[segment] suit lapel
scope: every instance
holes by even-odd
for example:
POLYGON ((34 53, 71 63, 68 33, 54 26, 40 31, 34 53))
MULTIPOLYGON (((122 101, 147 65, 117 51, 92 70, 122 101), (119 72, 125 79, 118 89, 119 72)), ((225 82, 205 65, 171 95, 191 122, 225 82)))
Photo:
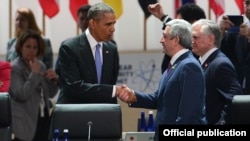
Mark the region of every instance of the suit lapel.
MULTIPOLYGON (((108 48, 107 44, 103 42, 103 47, 102 51, 103 59, 103 63, 109 61, 108 60, 108 58, 110 51, 108 49, 108 48)), ((103 65, 104 65, 105 64, 103 64, 103 65)))
POLYGON ((79 46, 81 49, 81 55, 82 53, 81 59, 84 59, 85 64, 84 64, 86 68, 87 69, 91 72, 95 72, 91 74, 96 74, 92 77, 96 77, 96 82, 97 80, 97 75, 94 57, 92 51, 91 47, 90 46, 89 41, 87 39, 85 32, 81 34, 80 37, 79 42, 79 46))
POLYGON ((208 68, 210 64, 216 57, 220 52, 219 48, 218 50, 214 51, 206 60, 202 65, 202 67, 204 71, 208 68))
MULTIPOLYGON (((105 42, 103 42, 103 48, 102 52, 103 58, 102 73, 103 75, 101 76, 105 76, 105 74, 110 74, 109 72, 112 70, 109 70, 113 68, 111 67, 115 64, 110 65, 109 63, 113 62, 110 60, 114 59, 110 57, 112 52, 109 48, 107 43, 105 42)), ((103 77, 102 77, 103 79, 105 78, 103 77)))
POLYGON ((187 58, 190 54, 191 56, 190 51, 189 51, 185 53, 180 56, 174 63, 168 73, 166 71, 163 73, 162 78, 159 89, 159 95, 162 94, 166 86, 166 85, 171 77, 174 73, 177 68, 183 59, 187 58))

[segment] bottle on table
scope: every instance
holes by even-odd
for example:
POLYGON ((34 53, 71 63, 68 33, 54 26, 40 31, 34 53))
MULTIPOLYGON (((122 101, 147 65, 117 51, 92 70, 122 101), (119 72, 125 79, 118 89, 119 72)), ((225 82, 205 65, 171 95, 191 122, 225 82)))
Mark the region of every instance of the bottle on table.
POLYGON ((68 129, 64 129, 63 132, 63 138, 64 140, 62 141, 69 141, 69 130, 68 129))
POLYGON ((60 141, 59 136, 59 129, 54 129, 54 132, 53 141, 60 141))
POLYGON ((155 131, 155 127, 154 118, 153 111, 149 111, 148 125, 148 129, 147 127, 148 130, 146 131, 152 132, 150 131, 155 131))
POLYGON ((146 122, 145 113, 144 111, 141 112, 140 123, 140 132, 146 132, 147 130, 147 126, 146 122))

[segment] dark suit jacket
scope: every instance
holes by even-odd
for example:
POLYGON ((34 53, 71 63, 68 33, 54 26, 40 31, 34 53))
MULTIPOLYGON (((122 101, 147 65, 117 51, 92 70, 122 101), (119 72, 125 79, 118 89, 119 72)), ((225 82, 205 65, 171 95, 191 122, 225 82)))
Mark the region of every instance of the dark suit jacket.
POLYGON ((243 88, 245 94, 250 94, 250 44, 247 38, 243 36, 238 35, 237 37, 235 49, 236 54, 239 65, 237 69, 238 69, 237 72, 239 79, 240 83, 242 84, 242 88, 243 88), (245 81, 245 85, 244 83, 243 81, 245 81))
POLYGON ((97 77, 95 63, 92 51, 84 31, 81 35, 68 39, 61 44, 59 51, 59 55, 60 81, 61 91, 58 99, 58 103, 117 103, 117 99, 112 97, 113 85, 115 85, 117 80, 119 68, 119 57, 118 53, 117 48, 114 43, 108 42, 103 42, 103 61, 102 72, 101 85, 97 84, 97 77))
MULTIPOLYGON (((166 70, 169 63, 171 59, 171 57, 170 57, 165 54, 164 55, 161 66, 162 75, 163 74, 165 70, 166 70)), ((193 53, 193 55, 198 61, 199 56, 198 56, 193 53)), ((190 46, 190 50, 193 50, 191 48, 190 46)))
MULTIPOLYGON (((203 71, 200 65, 196 59, 192 56, 191 50, 179 57, 173 65, 171 69, 166 76, 166 70, 164 73, 160 81, 158 89, 155 93, 151 94, 146 94, 139 92, 135 92, 137 99, 137 101, 129 106, 136 107, 153 109, 157 109, 156 122, 156 126, 163 124, 205 124, 205 112, 204 108, 205 104, 205 80, 203 71)), ((155 135, 157 139, 158 130, 156 127, 156 133, 155 135)))
POLYGON ((221 45, 221 51, 230 59, 234 66, 236 70, 237 76, 240 83, 242 86, 244 78, 246 78, 246 85, 244 89, 246 94, 250 94, 250 50, 250 45, 247 38, 243 36, 239 35, 239 31, 238 27, 232 27, 225 35, 222 40, 221 45))
POLYGON ((224 124, 222 123, 226 120, 226 116, 228 113, 229 107, 231 102, 234 95, 242 94, 243 93, 239 83, 237 79, 237 77, 234 66, 233 65, 229 59, 218 49, 209 56, 202 66, 204 70, 206 81, 206 117, 209 125, 210 124, 224 124))

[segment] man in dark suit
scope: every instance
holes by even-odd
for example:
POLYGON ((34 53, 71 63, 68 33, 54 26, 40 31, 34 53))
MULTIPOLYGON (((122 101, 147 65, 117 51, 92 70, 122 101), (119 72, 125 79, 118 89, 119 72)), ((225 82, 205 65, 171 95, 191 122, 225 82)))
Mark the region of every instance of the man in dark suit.
POLYGON ((117 80, 119 68, 119 58, 117 48, 114 43, 108 42, 112 39, 113 33, 115 30, 114 24, 116 23, 116 19, 115 14, 113 9, 107 5, 103 3, 97 3, 89 9, 87 17, 89 22, 88 27, 81 35, 65 40, 61 45, 59 52, 59 60, 60 78, 59 76, 61 89, 57 103, 117 103, 117 100, 115 96, 117 89, 115 85, 117 80), (97 43, 101 46, 100 50, 101 54, 100 57, 102 66, 100 82, 98 82, 97 69, 95 62, 96 58, 95 54, 97 43))
MULTIPOLYGON (((82 5, 78 10, 77 13, 77 18, 78 16, 77 22, 78 26, 81 30, 83 33, 88 27, 88 21, 87 16, 88 12, 91 7, 91 5, 87 4, 82 5)), ((55 66, 56 73, 57 73, 60 78, 60 74, 59 63, 57 59, 55 66)), ((112 39, 109 41, 115 44, 117 43, 112 39)))
POLYGON ((188 47, 191 46, 191 42, 192 38, 191 33, 191 24, 184 20, 178 19, 174 19, 167 23, 166 22, 166 27, 163 32, 163 36, 160 41, 163 47, 163 52, 169 56, 171 56, 170 62, 172 66, 167 69, 163 74, 156 92, 152 94, 146 94, 139 92, 131 90, 132 91, 124 91, 119 93, 118 96, 122 101, 129 103, 131 107, 154 109, 157 109, 156 122, 155 140, 158 141, 159 130, 158 129, 158 125, 167 124, 175 125, 186 124, 205 124, 205 112, 204 108, 205 104, 205 80, 203 71, 198 61, 194 57, 188 47))
POLYGON ((249 14, 250 6, 250 0, 245 0, 244 3, 245 17, 247 17, 248 21, 243 23, 239 26, 235 25, 230 21, 228 16, 224 15, 221 21, 220 20, 220 25, 223 35, 223 37, 221 43, 221 49, 224 54, 231 60, 236 70, 238 78, 239 81, 243 90, 244 94, 250 94, 250 21, 249 23, 250 17, 250 12, 249 14))
MULTIPOLYGON (((205 13, 203 9, 197 5, 193 3, 187 3, 178 8, 176 12, 176 18, 179 19, 183 19, 187 21, 192 24, 194 22, 197 20, 201 19, 205 19, 206 17, 205 13)), ((164 29, 165 23, 173 19, 171 17, 165 14, 164 14, 162 6, 161 7, 160 3, 156 3, 154 4, 150 4, 148 7, 149 12, 157 18, 163 22, 163 31, 164 29)), ((168 63, 169 63, 171 58, 165 54, 164 55, 161 67, 162 73, 167 69, 168 63)), ((199 57, 194 54, 193 55, 197 58, 199 57)), ((190 48, 191 50, 191 47, 190 48)))
POLYGON ((206 116, 208 124, 216 124, 221 125, 227 123, 227 115, 230 109, 230 105, 234 95, 242 94, 243 93, 241 89, 240 85, 238 81, 234 66, 228 58, 223 54, 219 48, 221 40, 221 34, 220 27, 214 22, 205 19, 201 19, 192 24, 192 32, 193 40, 192 44, 194 53, 200 56, 199 60, 202 65, 205 74, 206 82, 206 116))

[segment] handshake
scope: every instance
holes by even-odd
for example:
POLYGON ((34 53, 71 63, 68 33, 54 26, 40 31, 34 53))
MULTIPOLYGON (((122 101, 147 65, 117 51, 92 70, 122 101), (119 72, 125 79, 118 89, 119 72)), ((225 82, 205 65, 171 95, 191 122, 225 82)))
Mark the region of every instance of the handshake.
POLYGON ((122 101, 130 104, 136 102, 137 100, 133 90, 132 90, 125 85, 120 85, 122 86, 116 86, 116 96, 122 101))

